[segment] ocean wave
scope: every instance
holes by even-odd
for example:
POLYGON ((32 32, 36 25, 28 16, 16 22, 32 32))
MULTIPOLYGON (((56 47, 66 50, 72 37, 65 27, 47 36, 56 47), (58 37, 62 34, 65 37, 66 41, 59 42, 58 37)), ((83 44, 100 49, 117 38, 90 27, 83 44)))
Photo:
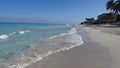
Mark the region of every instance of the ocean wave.
POLYGON ((10 36, 18 34, 20 34, 24 35, 26 33, 30 32, 30 30, 19 30, 21 31, 17 31, 9 33, 10 36))
POLYGON ((26 30, 22 31, 19 31, 13 32, 6 34, 4 34, 0 35, 0 40, 4 40, 7 39, 12 36, 15 35, 19 34, 24 35, 26 33, 30 32, 30 30, 26 30))
POLYGON ((9 36, 5 34, 1 35, 0 34, 0 39, 2 39, 3 40, 8 38, 9 36))
POLYGON ((26 30, 24 31, 20 31, 17 33, 22 34, 24 35, 26 33, 30 32, 30 30, 26 30))
POLYGON ((76 33, 76 28, 74 26, 73 28, 64 33, 57 35, 50 37, 48 38, 50 39, 60 36, 72 34, 76 33))
MULTIPOLYGON (((45 40, 41 43, 35 46, 31 46, 31 47, 25 50, 21 53, 18 55, 11 58, 12 61, 10 61, 10 58, 8 62, 6 60, 7 67, 10 68, 23 68, 31 64, 36 62, 37 61, 41 60, 45 57, 57 52, 68 50, 72 48, 83 44, 84 43, 82 39, 81 35, 78 35, 75 27, 72 28, 72 29, 62 34, 56 35, 49 38, 45 40)), ((21 33, 24 34, 24 32, 21 33)))
POLYGON ((15 32, 11 32, 13 33, 9 33, 9 35, 15 35, 17 33, 15 32))

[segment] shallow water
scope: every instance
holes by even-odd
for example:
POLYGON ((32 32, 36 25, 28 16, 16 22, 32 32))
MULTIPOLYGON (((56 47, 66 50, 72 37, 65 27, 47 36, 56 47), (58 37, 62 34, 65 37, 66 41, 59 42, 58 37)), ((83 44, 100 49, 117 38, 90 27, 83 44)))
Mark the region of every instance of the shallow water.
POLYGON ((60 24, 0 24, 1 27, 0 32, 0 47, 1 45, 0 51, 0 55, 1 67, 18 68, 22 68, 30 64, 40 60, 45 57, 53 53, 61 51, 67 50, 74 47, 82 44, 83 42, 81 36, 77 34, 76 29, 77 28, 72 26, 72 25, 60 24))

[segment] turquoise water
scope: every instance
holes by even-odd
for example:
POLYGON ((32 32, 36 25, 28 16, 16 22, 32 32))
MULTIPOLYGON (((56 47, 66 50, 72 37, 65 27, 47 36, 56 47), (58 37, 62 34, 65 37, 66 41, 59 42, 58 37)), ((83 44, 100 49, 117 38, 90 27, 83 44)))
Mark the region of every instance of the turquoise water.
POLYGON ((64 24, 59 24, 39 23, 41 24, 33 23, 28 23, 30 24, 24 23, 0 23, 0 68, 23 68, 31 64, 36 62, 37 61, 41 60, 45 57, 50 55, 54 53, 66 50, 68 50, 76 46, 82 45, 84 43, 81 36, 78 32, 77 30, 80 30, 79 26, 76 26, 64 24))
POLYGON ((36 45, 42 41, 52 36, 57 35, 61 33, 65 33, 64 32, 69 30, 72 26, 64 24, 24 24, 26 23, 22 24, 18 23, 20 24, 11 23, 13 24, 6 23, 8 24, 0 24, 0 60, 9 58, 12 55, 18 53, 22 51, 26 48, 31 46, 35 46, 36 45))

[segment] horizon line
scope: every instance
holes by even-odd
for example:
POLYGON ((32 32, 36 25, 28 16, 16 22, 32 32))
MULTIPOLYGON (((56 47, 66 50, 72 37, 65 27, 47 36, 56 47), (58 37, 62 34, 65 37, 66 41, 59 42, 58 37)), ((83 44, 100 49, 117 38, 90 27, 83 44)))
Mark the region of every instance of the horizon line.
POLYGON ((0 18, 0 24, 2 22, 6 23, 4 22, 9 22, 13 23, 11 22, 15 23, 13 22, 24 23, 51 23, 49 22, 54 23, 64 23, 62 24, 67 23, 73 24, 76 23, 80 23, 78 22, 72 21, 62 20, 54 19, 40 18, 0 18))

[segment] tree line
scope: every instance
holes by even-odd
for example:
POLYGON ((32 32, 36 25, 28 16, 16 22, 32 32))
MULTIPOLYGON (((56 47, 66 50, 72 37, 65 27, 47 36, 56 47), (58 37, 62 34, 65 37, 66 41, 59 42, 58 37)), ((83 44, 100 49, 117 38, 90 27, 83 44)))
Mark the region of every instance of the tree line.
POLYGON ((96 20, 93 18, 86 18, 86 21, 80 23, 83 24, 107 24, 105 23, 110 24, 120 24, 119 21, 120 23, 120 0, 108 0, 108 2, 107 2, 105 7, 107 8, 105 9, 109 11, 109 13, 103 13, 99 15, 98 15, 96 20))

